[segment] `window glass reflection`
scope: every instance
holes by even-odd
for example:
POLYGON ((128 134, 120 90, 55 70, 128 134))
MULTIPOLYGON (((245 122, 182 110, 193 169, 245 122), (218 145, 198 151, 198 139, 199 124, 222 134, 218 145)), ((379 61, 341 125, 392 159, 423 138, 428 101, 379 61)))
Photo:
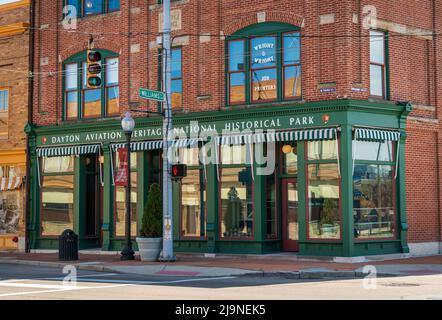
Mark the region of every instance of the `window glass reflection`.
POLYGON ((370 238, 389 238, 395 236, 395 218, 393 180, 393 166, 381 165, 356 165, 353 178, 353 195, 354 236, 359 239, 370 238))
POLYGON ((341 235, 341 217, 339 201, 340 197, 339 180, 337 164, 312 164, 308 166, 308 226, 309 237, 312 239, 340 239, 341 235))
MULTIPOLYGON (((118 186, 116 188, 116 200, 115 204, 116 206, 115 229, 115 235, 118 237, 125 237, 125 228, 126 188, 118 186)), ((131 228, 131 234, 134 238, 138 234, 137 225, 137 172, 131 172, 131 228)))
POLYGON ((272 67, 276 66, 276 60, 277 62, 276 53, 276 36, 267 36, 265 37, 259 37, 251 39, 251 57, 252 69, 261 68, 272 67))
POLYGON ((206 194, 205 189, 204 179, 202 179, 202 170, 189 170, 187 177, 183 178, 181 182, 181 232, 182 236, 193 237, 205 236, 205 219, 204 215, 205 211, 206 194))
POLYGON ((225 165, 242 164, 250 164, 251 162, 250 147, 247 145, 232 145, 234 146, 226 145, 221 145, 221 163, 225 165))
POLYGON ((252 189, 253 187, 252 180, 247 172, 251 168, 223 168, 221 172, 220 191, 222 220, 221 229, 221 238, 252 237, 253 225, 253 204, 252 189))
POLYGON ((275 67, 270 69, 256 70, 252 72, 252 97, 253 101, 268 100, 275 100, 277 97, 277 71, 275 67))
POLYGON ((73 221, 74 217, 73 213, 74 207, 74 175, 63 175, 61 176, 45 176, 42 178, 41 209, 41 236, 59 236, 65 229, 73 229, 73 221))
POLYGON ((44 157, 43 160, 43 172, 46 173, 60 173, 73 172, 74 168, 74 156, 64 156, 62 157, 44 157))
POLYGON ((353 140, 353 146, 356 160, 386 161, 393 161, 393 143, 390 141, 363 141, 353 140))
POLYGON ((322 140, 318 141, 308 141, 308 160, 330 160, 337 159, 337 145, 335 140, 322 140))

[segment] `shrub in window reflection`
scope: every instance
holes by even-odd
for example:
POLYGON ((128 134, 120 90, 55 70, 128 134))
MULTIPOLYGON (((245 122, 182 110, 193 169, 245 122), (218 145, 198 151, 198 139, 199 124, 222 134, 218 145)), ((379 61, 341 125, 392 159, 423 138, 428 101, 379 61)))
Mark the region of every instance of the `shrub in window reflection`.
POLYGON ((322 213, 320 217, 318 228, 318 235, 322 235, 328 237, 334 237, 337 233, 339 226, 336 226, 334 222, 339 221, 339 208, 337 199, 328 199, 330 198, 324 200, 324 203, 322 213))

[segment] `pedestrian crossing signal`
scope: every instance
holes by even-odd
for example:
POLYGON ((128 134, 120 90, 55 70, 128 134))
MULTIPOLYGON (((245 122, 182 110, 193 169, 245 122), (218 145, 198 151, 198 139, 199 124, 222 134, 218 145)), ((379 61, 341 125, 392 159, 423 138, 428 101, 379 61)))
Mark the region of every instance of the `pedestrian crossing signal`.
POLYGON ((102 62, 101 64, 102 57, 100 52, 92 50, 88 50, 87 53, 87 66, 86 71, 87 75, 86 80, 86 84, 89 89, 93 89, 101 87, 102 83, 102 79, 101 75, 102 71, 102 62))
POLYGON ((177 180, 181 179, 187 176, 187 165, 181 164, 174 164, 176 165, 172 165, 172 169, 171 176, 172 174, 172 179, 177 180))

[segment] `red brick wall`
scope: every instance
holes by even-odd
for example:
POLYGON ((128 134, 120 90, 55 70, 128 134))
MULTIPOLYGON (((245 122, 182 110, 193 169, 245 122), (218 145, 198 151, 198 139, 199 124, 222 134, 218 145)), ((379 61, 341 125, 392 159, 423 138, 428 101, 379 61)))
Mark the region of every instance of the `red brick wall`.
MULTIPOLYGON (((358 99, 369 99, 369 53, 368 30, 362 27, 364 5, 376 6, 378 18, 389 23, 394 23, 442 33, 442 5, 439 1, 425 0, 420 1, 398 0, 338 0, 322 1, 282 0, 274 1, 238 0, 208 1, 181 0, 172 4, 172 9, 182 9, 182 29, 174 32, 174 36, 187 35, 183 50, 184 91, 183 104, 186 112, 222 109, 225 105, 224 40, 220 35, 228 35, 244 27, 257 22, 257 13, 266 12, 266 21, 286 22, 302 27, 302 34, 310 36, 302 39, 303 98, 306 102, 347 97, 358 99), (320 93, 317 86, 322 83, 336 83, 336 93, 320 93), (320 15, 335 14, 334 23, 320 25, 320 15), (201 42, 197 34, 210 33, 210 42, 201 42), (356 85, 367 90, 357 93, 350 89, 356 85), (209 95, 211 99, 197 99, 209 95)), ((81 19, 76 33, 70 33, 60 30, 61 0, 37 1, 37 25, 47 27, 36 34, 35 59, 39 74, 35 85, 34 122, 39 125, 61 123, 61 61, 86 48, 90 30, 103 35, 95 36, 95 47, 112 50, 120 54, 120 105, 156 109, 156 103, 149 103, 138 98, 138 87, 157 88, 158 81, 157 50, 155 43, 158 32, 158 17, 162 10, 161 5, 156 5, 157 0, 121 0, 121 12, 81 19), (130 53, 130 46, 140 44, 140 53, 130 53), (55 70, 55 77, 41 74, 55 70), (40 65, 42 58, 47 58, 48 65, 40 65), (126 37, 130 31, 133 37, 126 37)), ((440 207, 442 203, 439 182, 442 176, 439 164, 441 156, 438 146, 441 138, 439 132, 441 84, 437 79, 442 79, 442 36, 433 41, 390 32, 389 44, 391 101, 409 101, 419 106, 411 115, 407 155, 407 198, 410 226, 409 239, 414 242, 439 241, 441 228, 440 207)))

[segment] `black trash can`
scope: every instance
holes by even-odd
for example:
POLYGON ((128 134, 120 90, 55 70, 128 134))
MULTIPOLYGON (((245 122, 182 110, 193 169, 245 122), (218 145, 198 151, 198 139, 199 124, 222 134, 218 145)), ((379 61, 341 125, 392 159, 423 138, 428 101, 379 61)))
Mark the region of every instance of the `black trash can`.
POLYGON ((75 233, 74 231, 67 229, 59 236, 59 261, 74 261, 78 260, 78 237, 75 233))

